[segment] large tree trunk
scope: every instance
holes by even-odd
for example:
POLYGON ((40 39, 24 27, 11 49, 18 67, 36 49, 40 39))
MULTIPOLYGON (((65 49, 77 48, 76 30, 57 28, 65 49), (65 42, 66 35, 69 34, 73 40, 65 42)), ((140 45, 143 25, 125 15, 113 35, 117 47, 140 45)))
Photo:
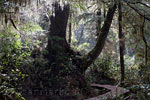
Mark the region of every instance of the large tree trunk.
POLYGON ((51 62, 56 62, 53 60, 57 60, 56 57, 57 56, 61 56, 65 54, 69 48, 67 43, 66 40, 66 29, 68 20, 69 12, 69 5, 65 5, 62 9, 58 3, 55 3, 54 8, 54 15, 50 17, 51 24, 48 36, 49 37, 48 40, 48 44, 47 48, 49 52, 48 56, 47 57, 50 61, 51 62))
POLYGON ((125 48, 124 44, 125 46, 124 41, 124 35, 122 31, 122 24, 121 26, 122 20, 122 9, 121 2, 122 1, 118 0, 118 10, 119 16, 118 17, 119 29, 119 33, 118 34, 119 38, 119 42, 120 56, 120 60, 121 74, 121 85, 123 85, 125 76, 125 72, 124 63, 124 46, 125 48))
MULTIPOLYGON (((51 24, 49 36, 48 45, 47 47, 49 52, 48 57, 47 57, 51 63, 56 62, 55 60, 59 59, 55 57, 59 56, 63 56, 67 54, 71 55, 73 54, 74 56, 75 52, 73 51, 72 51, 66 41, 66 28, 68 19, 69 11, 69 5, 65 5, 63 10, 62 11, 61 7, 55 4, 55 16, 52 16, 51 19, 51 24)), ((81 71, 81 73, 84 73, 86 69, 90 66, 99 55, 101 52, 104 46, 105 42, 106 39, 111 25, 116 8, 116 4, 114 4, 110 9, 109 7, 106 18, 102 27, 99 35, 98 38, 96 45, 93 50, 90 51, 87 55, 82 58, 74 58, 73 60, 73 64, 77 66, 78 66, 81 71)), ((61 61, 56 61, 59 62, 63 62, 61 61)))
MULTIPOLYGON (((54 14, 50 19, 51 22, 50 31, 48 36, 48 38, 49 36, 47 49, 49 53, 48 52, 47 59, 49 60, 49 64, 51 69, 51 77, 55 79, 52 80, 55 80, 52 85, 57 85, 55 84, 59 83, 58 85, 62 84, 66 85, 63 83, 61 83, 57 81, 57 79, 65 76, 71 73, 68 72, 62 72, 66 70, 66 68, 70 69, 70 67, 73 68, 71 74, 75 77, 78 76, 78 78, 75 78, 81 82, 78 82, 84 84, 84 78, 82 78, 83 73, 85 72, 88 67, 92 64, 99 55, 101 52, 103 48, 111 25, 116 8, 116 4, 115 4, 110 8, 108 10, 106 18, 104 22, 104 24, 98 37, 98 39, 96 45, 92 51, 90 52, 85 56, 83 58, 81 57, 75 56, 79 54, 70 49, 70 47, 66 40, 66 31, 67 23, 69 15, 69 5, 65 5, 62 9, 58 3, 55 3, 54 8, 54 14), (71 61, 72 63, 72 65, 68 67, 67 63, 71 61), (77 74, 76 75, 76 76, 73 75, 77 74)), ((57 88, 56 86, 55 88, 57 88)))
POLYGON ((70 58, 71 49, 70 49, 68 44, 66 40, 66 31, 67 25, 69 14, 69 5, 65 5, 63 8, 57 3, 55 3, 54 6, 54 13, 50 18, 51 23, 50 28, 48 35, 48 44, 47 49, 48 51, 47 58, 49 61, 49 66, 51 70, 50 76, 51 82, 52 85, 54 89, 62 88, 64 88, 60 86, 64 85, 63 86, 67 84, 63 83, 65 81, 61 78, 66 76, 68 75, 63 75, 68 73, 63 72, 67 67, 67 63, 69 62, 70 58))

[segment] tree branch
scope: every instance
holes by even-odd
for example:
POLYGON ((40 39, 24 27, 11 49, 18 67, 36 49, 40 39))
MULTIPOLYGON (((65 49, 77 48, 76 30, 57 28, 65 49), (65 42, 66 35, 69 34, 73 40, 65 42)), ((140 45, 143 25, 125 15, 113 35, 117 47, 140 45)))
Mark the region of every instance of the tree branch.
POLYGON ((105 43, 106 38, 107 38, 110 27, 113 19, 114 14, 116 10, 116 4, 114 4, 113 7, 109 8, 107 14, 107 15, 102 28, 101 27, 101 31, 98 37, 97 43, 96 44, 94 48, 85 56, 84 57, 82 60, 82 61, 81 65, 82 63, 81 73, 85 73, 83 72, 89 67, 87 66, 91 65, 100 54, 101 53, 105 43))
POLYGON ((130 1, 127 2, 124 0, 124 2, 132 4, 140 4, 148 8, 150 8, 150 6, 149 6, 142 2, 137 1, 135 2, 128 2, 130 1))
MULTIPOLYGON (((126 2, 127 5, 137 13, 146 19, 146 20, 150 21, 150 18, 148 17, 137 9, 131 5, 130 6, 129 2, 126 2)), ((125 1, 124 0, 124 2, 125 2, 125 1)))

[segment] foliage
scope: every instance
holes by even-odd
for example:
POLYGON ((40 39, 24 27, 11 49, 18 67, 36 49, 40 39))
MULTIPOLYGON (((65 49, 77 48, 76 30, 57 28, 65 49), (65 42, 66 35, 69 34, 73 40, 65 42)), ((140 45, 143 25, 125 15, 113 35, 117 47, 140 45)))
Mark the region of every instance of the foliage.
MULTIPOLYGON (((38 86, 45 89, 50 87, 54 84, 61 86, 66 89, 69 89, 73 84, 80 86, 80 82, 76 80, 81 76, 70 76, 72 75, 76 75, 78 71, 76 66, 72 65, 74 64, 73 59, 78 58, 74 55, 70 56, 67 55, 63 56, 57 56, 56 62, 54 62, 49 65, 49 61, 44 56, 49 53, 46 49, 47 43, 47 38, 44 32, 49 32, 48 29, 50 25, 49 21, 51 13, 53 15, 53 10, 52 6, 45 1, 47 0, 42 0, 43 5, 36 10, 33 6, 33 8, 28 8, 27 15, 25 14, 25 10, 22 10, 23 14, 22 19, 19 24, 18 23, 19 28, 14 30, 14 26, 7 25, 7 27, 0 26, 0 67, 0 95, 9 97, 10 95, 18 97, 22 100, 20 92, 21 88, 21 81, 30 80, 25 84, 31 86, 36 87, 38 86), (58 68, 58 62, 61 67, 58 73, 52 71, 52 68, 58 68), (57 73, 56 77, 53 77, 52 73, 57 73), (23 22, 23 17, 27 18, 23 22), (24 74, 28 72, 28 75, 24 74)), ((145 99, 150 91, 149 90, 149 86, 146 90, 142 88, 146 84, 150 84, 149 71, 149 61, 150 63, 149 44, 149 19, 148 13, 150 6, 149 8, 150 1, 144 0, 141 2, 127 2, 127 0, 122 0, 123 20, 121 23, 123 27, 124 38, 125 42, 126 47, 125 54, 125 86, 128 86, 140 84, 139 87, 131 87, 133 90, 138 91, 135 95, 136 99, 139 100, 145 99), (146 57, 148 61, 146 65, 146 57), (148 44, 148 49, 145 48, 148 44), (145 14, 142 16, 143 12, 145 14), (142 22, 144 25, 142 26, 142 22)), ((106 12, 108 9, 115 2, 112 0, 99 0, 93 1, 85 0, 87 1, 80 0, 75 2, 74 0, 70 0, 71 5, 71 13, 73 17, 71 23, 73 24, 72 33, 74 32, 71 43, 72 43, 71 47, 76 51, 78 51, 84 55, 88 53, 95 45, 97 41, 97 22, 100 18, 102 24, 98 26, 101 32, 101 26, 106 18, 106 12), (101 16, 97 16, 96 13, 100 8, 101 16)), ((103 84, 110 83, 117 83, 120 79, 119 49, 118 46, 119 46, 117 32, 118 27, 117 23, 118 12, 114 17, 111 30, 105 44, 102 54, 90 67, 87 71, 89 73, 87 79, 92 83, 94 82, 103 84), (111 78, 114 82, 111 82, 111 78)), ((20 8, 18 7, 25 5, 25 6, 29 4, 29 2, 20 1, 16 0, 0 0, 0 13, 3 13, 1 17, 3 22, 7 23, 8 19, 12 19, 13 14, 7 14, 8 11, 19 12, 20 8), (14 8, 11 11, 10 8, 14 8)), ((56 51, 59 49, 59 45, 53 45, 56 51)), ((123 100, 124 97, 120 97, 119 100, 123 100)), ((61 40, 61 38, 56 38, 56 40, 61 40)), ((59 0, 64 2, 67 0, 59 0)), ((15 21, 11 24, 16 24, 15 21)), ((56 52, 60 53, 61 51, 56 52)))
POLYGON ((34 32, 42 31, 42 28, 38 25, 31 22, 28 22, 24 24, 20 27, 21 30, 28 34, 30 34, 34 32))
MULTIPOLYGON (((20 34, 18 31, 14 30, 13 26, 9 25, 6 29, 2 30, 1 29, 0 40, 1 47, 0 52, 0 59, 1 57, 0 66, 0 82, 1 80, 0 89, 0 93, 2 97, 12 98, 16 98, 18 100, 24 100, 24 99, 21 95, 22 85, 21 83, 27 75, 24 70, 24 66, 25 62, 29 59, 29 56, 31 56, 31 48, 29 47, 29 43, 31 46, 31 42, 33 46, 38 44, 36 43, 33 44, 31 40, 30 42, 29 39, 22 41, 23 40, 22 35, 24 34, 20 34)), ((34 27, 27 28, 27 25, 22 26, 22 28, 23 32, 34 32, 38 29, 42 29, 39 26, 35 25, 34 26, 34 27)))
POLYGON ((22 46, 22 45, 20 37, 18 33, 14 31, 12 27, 9 27, 7 32, 7 30, 5 30, 1 31, 1 40, 0 38, 1 47, 0 54, 1 54, 0 58, 1 58, 0 66, 1 66, 0 72, 1 80, 0 91, 1 95, 6 96, 6 97, 10 95, 14 95, 16 99, 17 98, 20 97, 20 99, 22 98, 20 93, 17 92, 20 91, 21 88, 19 84, 20 84, 20 82, 25 76, 26 75, 22 73, 22 69, 23 69, 21 65, 22 65, 24 60, 27 59, 28 56, 30 56, 30 51, 24 49, 27 49, 22 46))
POLYGON ((141 82, 145 84, 149 84, 150 82, 150 77, 149 79, 150 71, 149 73, 150 66, 148 65, 141 64, 139 67, 139 71, 141 78, 141 82))
MULTIPOLYGON (((109 56, 105 55, 106 56, 100 57, 93 63, 94 64, 90 67, 89 71, 90 71, 86 77, 88 77, 88 80, 92 83, 96 83, 105 84, 105 83, 109 84, 110 81, 114 82, 114 80, 110 78, 114 73, 112 66, 111 58, 109 56)), ((114 78, 113 76, 112 78, 114 78)), ((114 84, 113 82, 112 84, 114 84)))

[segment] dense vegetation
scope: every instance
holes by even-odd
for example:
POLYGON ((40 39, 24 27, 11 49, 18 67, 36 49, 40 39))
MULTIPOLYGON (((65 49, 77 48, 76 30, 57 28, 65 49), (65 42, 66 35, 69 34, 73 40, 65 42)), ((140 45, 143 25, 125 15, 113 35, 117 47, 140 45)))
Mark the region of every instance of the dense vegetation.
POLYGON ((150 96, 150 49, 149 45, 150 40, 149 38, 150 18, 149 14, 150 10, 150 0, 31 0, 0 0, 0 75, 0 100, 82 100, 101 95, 110 92, 110 90, 93 86, 92 83, 107 86, 105 85, 120 87, 130 91, 121 95, 117 91, 115 97, 112 96, 107 98, 98 98, 102 100, 149 100, 150 96))

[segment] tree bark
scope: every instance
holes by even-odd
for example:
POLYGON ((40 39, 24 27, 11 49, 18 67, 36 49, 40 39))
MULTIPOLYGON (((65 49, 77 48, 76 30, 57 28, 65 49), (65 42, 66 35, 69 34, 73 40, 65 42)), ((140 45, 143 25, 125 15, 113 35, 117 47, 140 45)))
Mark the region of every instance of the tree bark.
POLYGON ((145 65, 147 65, 148 61, 148 47, 149 47, 146 39, 144 33, 145 22, 145 18, 141 16, 141 20, 142 24, 140 26, 141 33, 143 41, 145 45, 145 65))
POLYGON ((61 56, 59 55, 63 55, 63 53, 66 53, 68 51, 69 47, 66 40, 66 29, 68 20, 69 12, 69 5, 65 5, 62 9, 58 3, 55 3, 54 6, 54 15, 50 17, 51 24, 50 28, 49 32, 50 31, 48 34, 48 42, 47 49, 49 53, 47 56, 47 57, 51 63, 52 61, 50 60, 55 60, 55 58, 57 55, 61 56))
POLYGON ((62 77, 64 73, 61 72, 64 71, 66 66, 65 65, 66 63, 69 59, 69 55, 70 49, 66 39, 66 33, 67 25, 69 14, 69 5, 64 5, 63 9, 57 2, 54 5, 54 13, 50 18, 51 23, 50 28, 48 35, 48 43, 47 47, 48 53, 46 56, 49 62, 49 66, 51 70, 50 75, 51 79, 52 79, 51 83, 54 89, 62 88, 60 87, 64 85, 61 85, 60 81, 61 75, 62 77))
POLYGON ((119 16, 118 17, 119 31, 118 35, 119 39, 119 43, 120 55, 120 60, 121 74, 121 85, 123 85, 124 80, 125 76, 125 72, 124 63, 124 44, 125 46, 124 41, 124 35, 122 31, 122 23, 121 25, 122 21, 122 9, 121 2, 122 1, 118 0, 118 10, 119 16))
POLYGON ((72 18, 72 14, 70 12, 70 17, 69 30, 69 34, 68 39, 69 47, 71 47, 71 43, 72 31, 72 21, 71 23, 72 18))

